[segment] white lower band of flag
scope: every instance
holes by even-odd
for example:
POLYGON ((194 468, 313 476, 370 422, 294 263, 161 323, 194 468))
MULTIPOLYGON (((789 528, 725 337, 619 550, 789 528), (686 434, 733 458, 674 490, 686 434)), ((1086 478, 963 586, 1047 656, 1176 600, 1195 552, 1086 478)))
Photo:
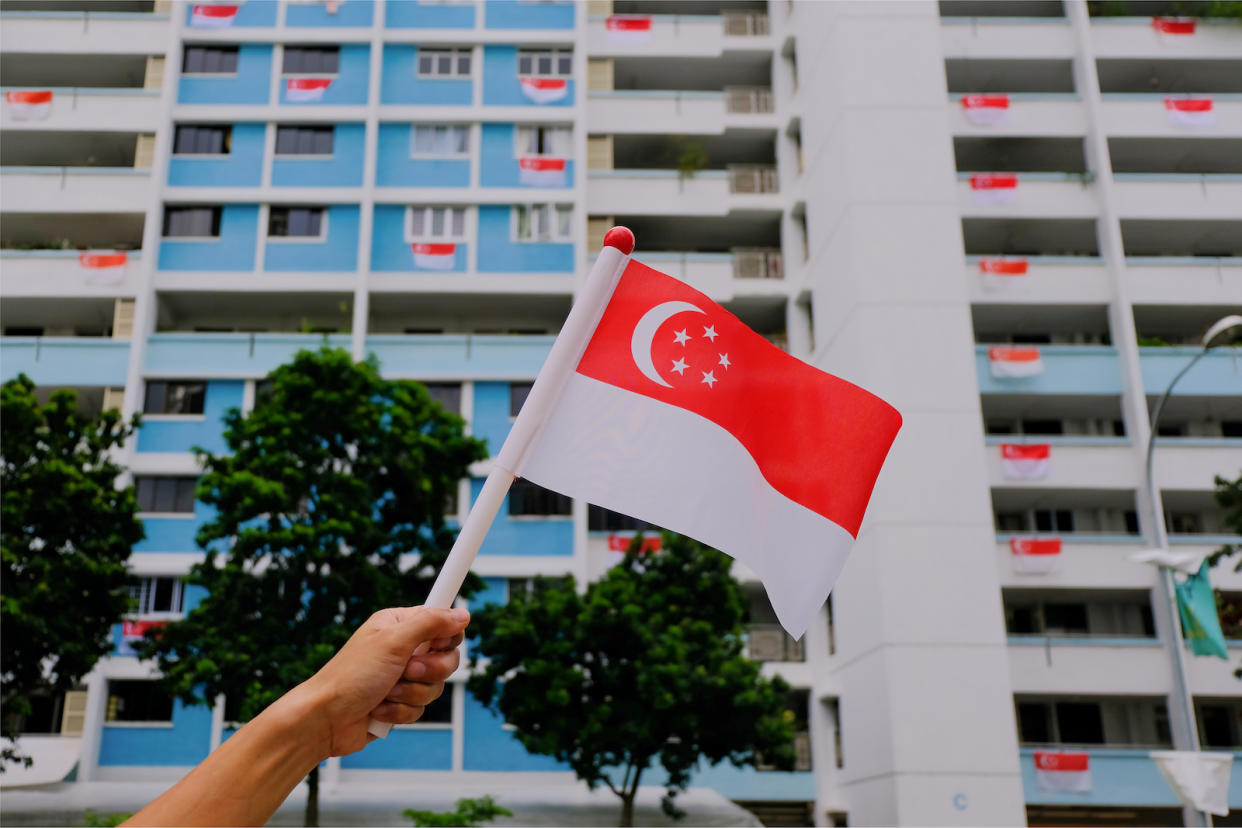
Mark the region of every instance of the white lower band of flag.
POLYGON ((689 411, 574 373, 569 379, 558 405, 516 470, 518 474, 552 490, 571 491, 583 499, 693 537, 723 551, 750 567, 762 579, 782 626, 799 637, 810 626, 841 571, 855 539, 845 529, 783 495, 769 484, 746 449, 726 430, 689 411), (546 436, 555 446, 542 451, 540 443, 546 436))

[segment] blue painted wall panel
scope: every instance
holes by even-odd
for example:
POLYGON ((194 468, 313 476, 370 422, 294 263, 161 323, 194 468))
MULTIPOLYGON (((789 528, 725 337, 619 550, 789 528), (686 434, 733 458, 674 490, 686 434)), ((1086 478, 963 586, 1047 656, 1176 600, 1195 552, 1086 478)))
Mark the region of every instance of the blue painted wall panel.
MULTIPOLYGON (((521 187, 519 162, 515 149, 515 126, 511 124, 485 124, 482 127, 480 162, 480 184, 484 187, 521 187)), ((564 188, 531 187, 532 190, 563 189, 572 186, 574 173, 574 161, 568 160, 565 166, 565 183, 564 188)))
MULTIPOLYGON (((386 739, 374 740, 361 751, 341 758, 341 769, 416 770, 433 770, 448 771, 452 769, 452 730, 446 729, 393 729, 386 739)), ((451 693, 451 689, 446 687, 445 694, 451 693)))
POLYGON ((360 123, 347 123, 334 125, 333 152, 332 157, 308 156, 274 156, 272 167, 272 186, 344 187, 362 186, 365 144, 365 125, 360 123))
POLYGON ((574 29, 574 2, 549 2, 541 3, 519 2, 515 0, 486 0, 485 11, 485 29, 574 29))
MULTIPOLYGON (((1177 797, 1145 750, 1095 749, 1089 751, 1092 782, 1092 790, 1084 793, 1052 792, 1041 789, 1035 781, 1033 750, 1025 748, 1020 751, 1020 766, 1026 802, 1032 804, 1100 805, 1176 807, 1179 803, 1177 797)), ((1230 778, 1228 802, 1231 809, 1242 807, 1242 775, 1235 773, 1230 778)), ((1234 750, 1235 764, 1242 753, 1234 750)))
POLYGON ((426 272, 465 272, 467 265, 467 244, 457 242, 455 261, 451 270, 429 270, 415 265, 410 244, 405 239, 405 207, 401 205, 375 205, 371 269, 375 271, 426 272))
POLYGON ((327 226, 327 237, 321 242, 269 239, 266 243, 264 269, 268 271, 355 271, 357 266, 357 249, 359 226, 359 207, 355 205, 332 205, 326 210, 327 226))
POLYGON ((258 205, 230 204, 223 207, 219 237, 200 241, 190 240, 162 239, 160 245, 159 270, 214 271, 248 271, 253 269, 258 227, 258 205))
POLYGON ((244 382, 240 380, 214 380, 207 382, 203 416, 182 418, 172 420, 146 419, 139 431, 137 448, 139 452, 189 452, 192 446, 198 446, 217 454, 227 451, 222 434, 222 418, 229 408, 241 408, 244 390, 244 382))
POLYGON ((261 185, 263 160, 265 145, 266 125, 257 123, 233 124, 230 151, 228 155, 214 156, 192 156, 172 155, 170 159, 168 180, 169 186, 223 186, 256 187, 261 185))
POLYGON ((366 105, 369 79, 369 45, 361 44, 342 44, 340 48, 338 75, 333 78, 331 83, 324 91, 321 99, 314 101, 290 101, 288 93, 286 79, 282 77, 279 96, 280 103, 295 106, 340 105, 366 105))
MULTIPOLYGON (((1242 357, 1242 347, 1218 347, 1205 356, 1178 382, 1174 393, 1180 395, 1242 395, 1242 374, 1237 371, 1237 360, 1242 357)), ((1201 349, 1194 347, 1144 347, 1140 349, 1142 378, 1147 395, 1161 395, 1179 371, 1187 365, 1201 349)))
POLYGON ((108 339, 78 337, 62 338, 31 337, 5 337, 0 340, 0 381, 6 381, 24 373, 40 386, 124 386, 128 368, 129 342, 108 339))
POLYGON ((525 336, 452 334, 438 335, 399 335, 372 335, 366 339, 366 350, 377 355, 386 374, 427 380, 438 379, 457 381, 468 379, 508 377, 527 381, 537 375, 546 358, 553 340, 552 336, 525 336))
POLYGON ((474 382, 474 408, 471 420, 471 426, 474 437, 487 441, 489 454, 494 455, 499 451, 511 428, 509 382, 474 382))
POLYGON ((467 691, 465 700, 463 769, 467 771, 570 771, 570 767, 549 757, 528 753, 511 731, 503 730, 503 719, 488 709, 467 691))
POLYGON ((204 706, 187 707, 178 701, 174 703, 173 727, 134 727, 121 724, 109 724, 102 728, 99 756, 99 766, 193 766, 202 761, 209 754, 212 710, 204 706))
POLYGON ((371 25, 374 13, 374 0, 349 0, 340 4, 335 13, 330 13, 326 3, 291 3, 287 5, 285 22, 288 27, 366 27, 371 25))
POLYGON ((517 70, 517 46, 497 45, 484 47, 483 104, 488 105, 562 107, 572 106, 575 92, 574 87, 575 82, 572 78, 568 79, 567 94, 559 100, 549 103, 538 104, 529 99, 522 91, 517 70))
POLYGON ((519 242, 512 240, 511 208, 506 205, 480 205, 478 209, 479 245, 477 268, 479 272, 570 273, 574 271, 573 243, 519 242))
POLYGON ((182 75, 179 80, 178 102, 185 104, 269 104, 270 81, 272 68, 272 45, 242 44, 239 50, 237 74, 231 75, 182 75))
POLYGON ((193 376, 208 373, 241 377, 263 377, 278 366, 288 361, 300 350, 316 350, 326 344, 332 347, 349 349, 350 339, 348 335, 293 334, 177 333, 153 334, 149 339, 144 372, 149 374, 193 376))
MULTIPOLYGON (((508 499, 507 495, 497 519, 491 528, 480 550, 479 555, 542 556, 573 555, 573 525, 570 517, 532 517, 510 518, 508 514, 508 499)), ((471 479, 471 501, 476 500, 483 484, 483 479, 471 479)))
POLYGON ((410 44, 387 44, 384 49, 381 88, 381 103, 390 104, 462 105, 467 106, 473 102, 473 80, 469 78, 419 78, 416 71, 417 63, 417 47, 410 44))
POLYGON ((474 29, 475 11, 474 4, 460 4, 421 3, 416 0, 387 0, 385 11, 385 27, 393 28, 474 29))
POLYGON ((411 124, 386 123, 379 126, 376 186, 427 187, 467 187, 470 183, 470 161, 466 158, 423 159, 411 157, 411 124))
POLYGON ((505 605, 508 601, 508 583, 506 578, 494 577, 482 578, 486 586, 470 598, 468 602, 469 607, 473 612, 487 605, 505 605))
POLYGON ((195 501, 193 517, 149 517, 142 520, 146 537, 132 548, 134 552, 167 552, 172 553, 201 552, 194 539, 201 525, 213 519, 217 513, 216 507, 195 501))
POLYGON ((988 355, 988 346, 979 344, 976 348, 976 362, 980 391, 984 394, 1019 394, 1040 393, 1063 394, 1121 394, 1120 370, 1116 350, 1105 346, 1044 345, 1038 347, 1046 370, 1036 376, 1019 378, 997 378, 992 376, 988 355))
MULTIPOLYGON (((247 0, 238 4, 237 12, 229 28, 271 27, 276 25, 277 15, 277 0, 247 0)), ((192 23, 192 15, 193 3, 185 3, 185 14, 186 24, 194 31, 192 23)))

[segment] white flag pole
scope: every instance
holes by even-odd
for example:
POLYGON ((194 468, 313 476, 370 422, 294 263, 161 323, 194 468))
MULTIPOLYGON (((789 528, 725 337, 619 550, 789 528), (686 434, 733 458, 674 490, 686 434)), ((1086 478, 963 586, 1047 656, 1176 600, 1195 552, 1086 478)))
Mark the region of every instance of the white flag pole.
MULTIPOLYGON (((430 608, 450 609, 474 561, 479 548, 496 516, 530 446, 546 421, 583 354, 632 253, 635 242, 631 231, 623 227, 614 227, 605 235, 604 245, 545 362, 503 445, 493 461, 493 467, 467 517, 424 605, 430 608)), ((393 725, 371 719, 367 731, 381 739, 387 735, 393 725)))

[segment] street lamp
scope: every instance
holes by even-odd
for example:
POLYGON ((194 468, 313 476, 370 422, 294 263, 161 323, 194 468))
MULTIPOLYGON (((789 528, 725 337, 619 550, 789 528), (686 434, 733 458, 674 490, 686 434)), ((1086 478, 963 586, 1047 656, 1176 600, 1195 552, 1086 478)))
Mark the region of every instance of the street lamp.
MULTIPOLYGON (((1242 315, 1230 315, 1220 319, 1211 326, 1201 340, 1201 350, 1177 373, 1152 411, 1146 453, 1146 497, 1151 520, 1152 547, 1157 550, 1165 550, 1167 546, 1167 533, 1154 481, 1153 468, 1154 445, 1160 415, 1176 384, 1211 349, 1230 341, 1231 335, 1242 331, 1242 315)), ((1178 750, 1198 752, 1200 748, 1194 704, 1188 682, 1180 618, 1171 567, 1162 564, 1159 568, 1161 581, 1164 588, 1168 627, 1171 635, 1170 647, 1174 664, 1174 703, 1183 719, 1183 739, 1185 743, 1176 746, 1178 750)), ((1210 826, 1211 817, 1205 812, 1187 809, 1187 816, 1194 815, 1195 819, 1187 824, 1210 826)), ((1178 728, 1172 728, 1176 744, 1178 728)))

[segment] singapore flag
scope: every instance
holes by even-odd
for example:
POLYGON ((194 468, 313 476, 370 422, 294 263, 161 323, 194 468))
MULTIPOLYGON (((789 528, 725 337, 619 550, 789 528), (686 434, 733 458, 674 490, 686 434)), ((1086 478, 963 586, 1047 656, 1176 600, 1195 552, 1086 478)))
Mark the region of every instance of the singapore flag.
POLYGON ((96 285, 116 285, 123 281, 129 255, 124 251, 97 251, 79 253, 79 265, 85 272, 85 280, 87 284, 96 285))
POLYGON ((1039 349, 1034 347, 991 346, 988 350, 988 357, 992 376, 1001 379, 1012 379, 1033 377, 1043 373, 1044 369, 1039 349))
POLYGON ((456 264, 456 243, 415 243, 411 246, 415 266, 422 269, 441 270, 451 270, 456 264))
POLYGON ((229 28, 234 22, 240 7, 236 5, 194 5, 191 10, 190 25, 197 28, 229 28))
POLYGON ((1169 122, 1174 125, 1183 126, 1212 126, 1215 122, 1215 115, 1212 98, 1198 98, 1190 99, 1166 98, 1164 102, 1169 122))
POLYGON ((1018 190, 1018 176, 1011 174, 976 174, 970 176, 969 180, 974 202, 979 205, 990 206, 996 206, 1012 204, 1017 200, 1018 190))
POLYGON ((781 625, 797 638, 811 625, 842 569, 858 531, 876 479, 903 420, 892 406, 864 389, 805 364, 766 340, 701 292, 632 259, 623 268, 597 319, 562 375, 548 381, 564 385, 538 399, 543 373, 526 405, 548 408, 525 448, 511 436, 495 463, 539 485, 689 536, 729 554, 752 569, 763 582, 781 625))
POLYGON ((535 156, 526 156, 518 158, 519 168, 519 181, 523 186, 540 187, 565 187, 567 182, 566 159, 535 156))
POLYGON ((7 108, 13 120, 45 120, 50 116, 54 93, 50 90, 9 90, 4 94, 7 108))
POLYGON ((1010 99, 1008 95, 1000 94, 972 94, 961 97, 962 110, 967 122, 977 126, 988 126, 1008 123, 1010 119, 1010 99))
POLYGON ((325 91, 331 86, 332 78, 288 78, 286 82, 286 101, 291 102, 313 102, 323 100, 325 91))
POLYGON ((549 104, 565 99, 568 94, 568 80, 564 78, 538 77, 531 76, 520 76, 519 81, 523 95, 536 104, 549 104))
POLYGON ((1020 538, 1016 537, 1009 540, 1013 569, 1016 574, 1029 575, 1050 574, 1056 570, 1062 550, 1062 542, 1060 538, 1038 538, 1032 537, 1020 538))
POLYGON ((1001 464, 1004 477, 1010 479, 1041 479, 1047 477, 1051 470, 1050 444, 1021 445, 1017 444, 1002 444, 1001 449, 1001 464))
POLYGON ((1036 750, 1034 754, 1035 775, 1037 786, 1042 790, 1052 792, 1068 792, 1083 793, 1091 791, 1092 785, 1089 754, 1084 752, 1042 751, 1036 750))

